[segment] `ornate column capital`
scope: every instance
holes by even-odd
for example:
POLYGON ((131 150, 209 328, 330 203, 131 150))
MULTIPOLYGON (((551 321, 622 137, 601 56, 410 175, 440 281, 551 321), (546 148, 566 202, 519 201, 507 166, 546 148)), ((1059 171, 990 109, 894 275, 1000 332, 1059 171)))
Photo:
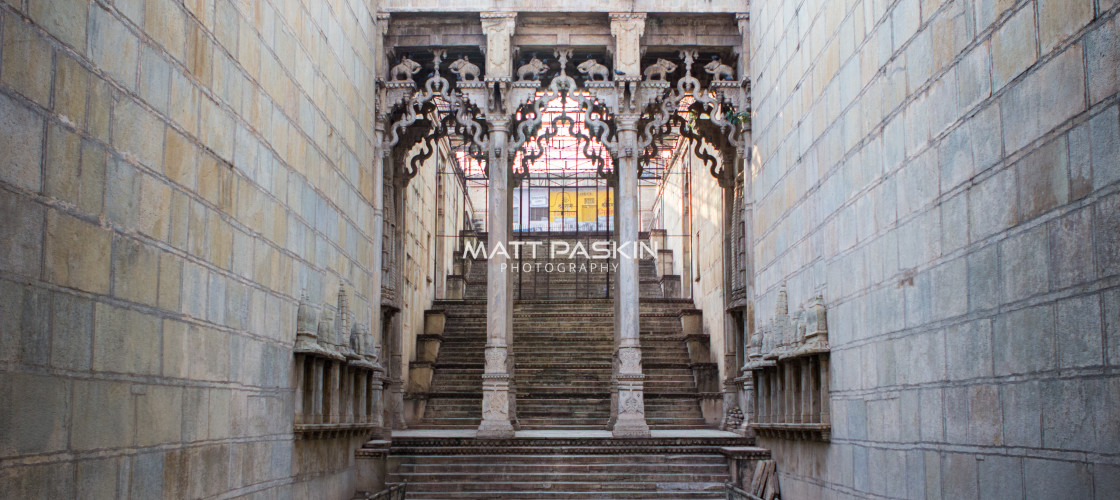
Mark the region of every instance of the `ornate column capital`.
POLYGON ((375 19, 377 24, 377 28, 381 36, 385 36, 387 35, 390 18, 390 14, 387 12, 377 12, 375 19))
POLYGON ((646 13, 627 12, 629 13, 610 13, 611 32, 615 39, 615 70, 625 75, 619 75, 634 78, 641 78, 640 57, 641 59, 640 38, 644 33, 645 27, 646 13))
POLYGON ((480 17, 483 31, 487 39, 486 54, 486 78, 491 80, 498 79, 508 79, 511 75, 511 62, 510 41, 515 29, 517 12, 481 12, 480 17))
POLYGON ((749 13, 737 13, 735 17, 738 27, 741 33, 746 33, 747 28, 749 23, 750 17, 749 13))

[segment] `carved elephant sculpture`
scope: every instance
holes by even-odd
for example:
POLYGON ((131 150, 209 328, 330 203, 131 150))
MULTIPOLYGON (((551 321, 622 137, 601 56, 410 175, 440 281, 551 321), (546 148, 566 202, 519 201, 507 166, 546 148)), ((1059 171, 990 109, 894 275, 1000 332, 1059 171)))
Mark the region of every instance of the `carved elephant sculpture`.
POLYGON ((704 67, 705 72, 712 74, 714 80, 720 80, 735 81, 735 71, 729 66, 722 63, 718 58, 713 57, 712 61, 706 64, 704 67))
POLYGON ((599 63, 594 59, 588 59, 577 66, 577 70, 586 76, 589 81, 608 81, 609 77, 609 73, 608 68, 604 65, 599 63))
POLYGON ((401 61, 391 69, 390 74, 391 81, 396 82, 409 82, 413 81, 412 75, 413 75, 421 70, 421 65, 407 57, 402 57, 401 61))
POLYGON ((467 56, 461 56, 460 58, 449 64, 449 70, 456 75, 457 75, 460 81, 478 81, 480 78, 480 67, 468 61, 467 56))
POLYGON ((527 63, 520 66, 517 70, 518 81, 539 80, 541 75, 549 68, 546 64, 536 57, 534 57, 527 63))
POLYGON ((662 58, 660 58, 652 65, 647 67, 644 71, 644 76, 647 81, 655 81, 653 80, 663 81, 667 81, 667 75, 677 69, 677 65, 669 61, 662 58))

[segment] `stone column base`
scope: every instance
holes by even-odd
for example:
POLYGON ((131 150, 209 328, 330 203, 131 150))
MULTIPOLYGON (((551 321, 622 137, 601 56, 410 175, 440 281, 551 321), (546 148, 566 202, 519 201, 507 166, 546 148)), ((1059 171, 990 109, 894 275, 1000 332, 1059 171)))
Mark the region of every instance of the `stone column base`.
POLYGON ((613 427, 612 432, 612 437, 639 437, 643 438, 652 436, 650 430, 645 420, 643 415, 632 416, 627 414, 624 414, 619 416, 613 427))
POLYGON ((616 437, 650 437, 650 431, 645 418, 643 389, 644 376, 640 374, 621 373, 616 378, 618 396, 617 413, 612 430, 612 435, 616 437))
POLYGON ((514 436, 515 430, 510 418, 510 395, 509 390, 510 376, 506 374, 483 374, 482 420, 476 434, 477 438, 510 438, 514 436))

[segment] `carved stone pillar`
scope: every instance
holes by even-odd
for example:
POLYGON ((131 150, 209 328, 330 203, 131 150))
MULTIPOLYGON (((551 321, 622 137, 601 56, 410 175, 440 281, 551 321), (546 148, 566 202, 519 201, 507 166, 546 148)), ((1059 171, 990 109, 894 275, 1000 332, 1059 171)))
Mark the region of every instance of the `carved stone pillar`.
MULTIPOLYGON (((617 394, 616 415, 613 421, 613 435, 620 437, 648 437, 650 433, 644 410, 644 376, 641 366, 641 349, 639 337, 639 260, 638 241, 640 220, 637 195, 638 141, 637 121, 642 111, 623 99, 619 99, 617 113, 619 141, 617 172, 618 197, 616 201, 618 258, 618 279, 616 301, 617 372, 615 376, 617 394)), ((635 86, 640 78, 640 37, 645 29, 645 13, 611 13, 611 30, 615 38, 615 68, 626 75, 615 78, 619 86, 635 86)))
MULTIPOLYGON (((513 371, 509 354, 512 326, 512 300, 510 281, 508 276, 509 256, 504 250, 508 244, 510 231, 509 210, 510 191, 506 148, 508 116, 491 105, 488 162, 489 177, 487 210, 488 224, 487 252, 492 254, 487 263, 487 337, 483 378, 482 420, 476 436, 484 438, 501 438, 512 437, 515 431, 512 421, 514 403, 510 389, 513 371)), ((509 82, 511 72, 510 41, 515 25, 515 13, 482 13, 482 24, 487 40, 486 80, 489 86, 509 82)))
MULTIPOLYGON (((751 129, 748 127, 743 135, 744 152, 738 159, 743 178, 742 220, 745 251, 744 278, 746 306, 742 323, 745 330, 742 337, 745 343, 751 342, 753 336, 758 334, 755 327, 754 274, 753 201, 751 197, 753 191, 752 158, 752 149, 753 145, 751 129)), ((740 406, 744 414, 741 430, 748 435, 753 434, 748 426, 760 417, 755 412, 756 405, 753 398, 762 397, 754 389, 755 385, 750 370, 744 370, 740 406)), ((750 21, 748 12, 735 15, 742 38, 738 74, 743 81, 749 79, 751 58, 750 45, 750 21)), ((744 364, 749 363, 749 356, 743 355, 744 364)), ((747 91, 747 102, 750 102, 750 91, 748 86, 747 91)))
MULTIPOLYGON (((385 160, 386 152, 382 148, 385 135, 385 121, 389 119, 381 111, 381 92, 375 92, 373 108, 375 113, 373 123, 373 191, 370 202, 373 208, 370 220, 373 243, 370 266, 372 273, 370 284, 370 326, 373 330, 373 350, 379 357, 380 362, 381 353, 385 352, 381 344, 383 337, 381 317, 381 273, 385 226, 385 160)), ((381 48, 384 44, 384 37, 389 28, 389 13, 377 13, 377 27, 380 31, 380 36, 374 37, 374 54, 382 54, 381 48)), ((379 65, 374 76, 379 85, 386 72, 388 57, 379 57, 379 65)))

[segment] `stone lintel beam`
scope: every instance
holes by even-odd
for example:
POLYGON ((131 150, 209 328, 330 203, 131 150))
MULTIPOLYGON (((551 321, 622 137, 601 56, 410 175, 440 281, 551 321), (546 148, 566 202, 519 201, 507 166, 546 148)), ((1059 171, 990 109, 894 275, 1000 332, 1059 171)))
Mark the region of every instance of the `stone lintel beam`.
MULTIPOLYGON (((643 47, 655 51, 676 54, 682 46, 694 47, 702 51, 719 51, 741 48, 744 35, 737 17, 727 14, 650 14, 644 23, 643 47)), ((447 47, 477 47, 487 50, 487 38, 481 22, 484 14, 449 12, 434 13, 411 13, 407 16, 394 16, 391 22, 379 16, 379 26, 385 29, 385 48, 401 47, 411 50, 447 47)), ((511 47, 547 48, 560 46, 594 51, 612 47, 614 43, 609 16, 599 13, 519 13, 516 18, 516 29, 511 41, 511 47)))
POLYGON ((717 1, 691 2, 666 2, 662 0, 634 0, 627 2, 592 0, 570 0, 566 2, 510 2, 506 0, 479 0, 468 2, 449 2, 445 0, 385 0, 378 5, 381 10, 395 13, 414 12, 455 12, 506 11, 564 13, 577 12, 591 12, 604 13, 617 11, 620 7, 637 11, 671 13, 718 13, 731 14, 742 11, 743 2, 717 1))

